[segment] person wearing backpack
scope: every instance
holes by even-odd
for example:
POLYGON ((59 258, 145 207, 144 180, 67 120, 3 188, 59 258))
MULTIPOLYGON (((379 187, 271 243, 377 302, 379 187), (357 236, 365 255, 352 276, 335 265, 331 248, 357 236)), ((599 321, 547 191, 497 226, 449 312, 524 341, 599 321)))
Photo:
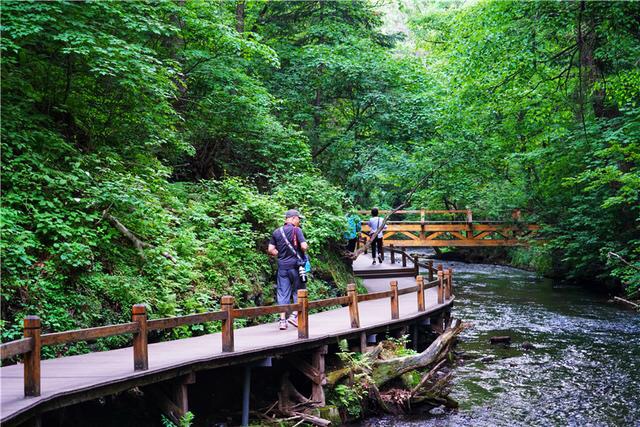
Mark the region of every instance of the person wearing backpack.
POLYGON ((358 239, 360 235, 361 229, 361 223, 362 221, 355 211, 351 211, 346 215, 347 229, 343 234, 344 238, 347 242, 346 248, 348 252, 355 252, 356 247, 358 239))
MULTIPOLYGON (((285 224, 274 231, 269 242, 268 249, 268 254, 277 258, 278 262, 277 285, 277 305, 289 304, 292 296, 295 305, 297 302, 297 290, 306 288, 306 273, 305 269, 306 257, 305 253, 309 248, 302 231, 299 227, 301 214, 296 209, 289 209, 285 215, 285 224)), ((286 312, 280 313, 279 330, 287 330, 286 312)), ((297 312, 293 311, 287 321, 297 328, 297 312)))
POLYGON ((381 265, 384 259, 383 252, 383 231, 388 228, 385 224, 383 228, 384 221, 383 217, 378 216, 379 213, 378 208, 372 208, 371 213, 372 217, 368 220, 367 224, 370 228, 369 235, 372 242, 371 246, 372 252, 373 265, 376 265, 376 253, 377 255, 377 259, 381 265))

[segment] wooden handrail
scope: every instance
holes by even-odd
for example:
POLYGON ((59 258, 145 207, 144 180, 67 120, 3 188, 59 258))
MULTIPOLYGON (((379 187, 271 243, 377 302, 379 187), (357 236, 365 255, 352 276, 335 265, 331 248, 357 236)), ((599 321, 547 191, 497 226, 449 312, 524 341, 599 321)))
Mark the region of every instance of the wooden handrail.
POLYGON ((399 296, 415 292, 419 291, 418 290, 418 285, 410 287, 399 289, 398 292, 397 291, 398 295, 399 296))
POLYGON ((321 308, 338 305, 344 305, 348 304, 350 300, 348 296, 343 296, 339 297, 336 297, 318 300, 308 302, 309 309, 314 309, 321 308))
MULTIPOLYGON (((399 296, 416 292, 418 311, 424 311, 424 290, 438 286, 438 304, 452 297, 452 270, 443 271, 441 264, 434 270, 431 261, 427 269, 436 271, 438 279, 425 283, 422 276, 416 276, 416 285, 399 290, 397 281, 391 281, 390 290, 367 294, 358 295, 355 284, 349 284, 347 288, 347 296, 336 297, 313 301, 308 301, 308 290, 298 290, 298 303, 292 304, 233 309, 234 297, 224 295, 221 300, 221 311, 209 312, 169 318, 147 320, 146 306, 139 304, 132 307, 132 322, 41 335, 41 322, 38 316, 27 316, 24 320, 24 338, 0 344, 0 356, 2 360, 24 354, 24 396, 40 396, 40 350, 43 345, 52 345, 91 340, 125 334, 133 334, 134 370, 145 370, 149 369, 148 356, 148 331, 167 329, 187 325, 222 320, 222 352, 234 352, 234 342, 233 319, 238 318, 254 318, 259 316, 294 310, 298 312, 298 339, 305 339, 309 338, 309 326, 308 317, 310 309, 339 305, 348 305, 352 328, 360 328, 358 303, 390 297, 392 319, 399 319, 399 296)), ((406 256, 406 251, 393 248, 391 250, 406 256)), ((416 268, 424 265, 413 259, 416 268)))
POLYGON ((287 304, 285 305, 263 306, 257 307, 253 307, 238 309, 233 309, 232 312, 233 318, 253 318, 258 317, 264 315, 275 314, 283 312, 300 311, 300 304, 287 304))
POLYGON ((392 294, 390 290, 388 291, 383 291, 374 293, 364 294, 358 295, 358 302, 363 302, 380 299, 387 298, 389 298, 392 294))
POLYGON ((158 330, 169 329, 181 326, 203 323, 225 319, 228 313, 221 311, 216 311, 214 312, 208 312, 175 317, 171 317, 152 320, 147 321, 147 326, 148 330, 158 330))
POLYGON ((424 288, 425 290, 428 289, 435 287, 437 287, 439 283, 439 280, 436 279, 436 280, 429 282, 425 283, 424 288))
POLYGON ((31 351, 33 347, 34 340, 31 338, 24 338, 16 340, 10 342, 4 343, 0 345, 0 359, 3 360, 19 355, 24 354, 31 351))
POLYGON ((63 344, 81 341, 90 341, 95 339, 138 332, 138 324, 134 322, 129 322, 129 323, 114 325, 110 325, 99 327, 45 334, 41 335, 41 345, 50 345, 63 344))

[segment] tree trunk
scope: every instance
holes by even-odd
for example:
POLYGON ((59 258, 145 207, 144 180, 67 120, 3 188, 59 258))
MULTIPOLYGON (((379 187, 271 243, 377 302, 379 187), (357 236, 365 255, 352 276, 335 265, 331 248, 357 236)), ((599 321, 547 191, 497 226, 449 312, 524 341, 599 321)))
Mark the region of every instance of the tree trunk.
POLYGON ((459 321, 454 327, 448 329, 435 340, 426 350, 419 354, 386 360, 379 360, 374 363, 371 375, 371 377, 378 388, 389 381, 413 370, 427 367, 434 363, 438 362, 446 353, 450 345, 464 328, 459 321))

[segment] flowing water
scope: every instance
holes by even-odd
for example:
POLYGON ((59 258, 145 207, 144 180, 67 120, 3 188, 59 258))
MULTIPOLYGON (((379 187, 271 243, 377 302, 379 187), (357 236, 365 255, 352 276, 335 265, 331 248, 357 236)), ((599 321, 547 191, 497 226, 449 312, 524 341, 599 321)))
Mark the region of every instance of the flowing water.
POLYGON ((592 293, 582 288, 554 285, 550 280, 538 278, 535 274, 512 268, 499 266, 445 262, 445 268, 453 267, 456 300, 452 315, 474 325, 463 333, 457 350, 463 352, 462 364, 455 368, 455 377, 451 396, 460 403, 460 409, 439 415, 424 415, 417 417, 386 417, 366 420, 361 426, 635 426, 640 426, 640 315, 608 302, 605 296, 592 293), (509 347, 489 345, 489 337, 497 335, 510 335, 513 341, 509 347), (534 345, 530 351, 522 348, 524 341, 534 345))

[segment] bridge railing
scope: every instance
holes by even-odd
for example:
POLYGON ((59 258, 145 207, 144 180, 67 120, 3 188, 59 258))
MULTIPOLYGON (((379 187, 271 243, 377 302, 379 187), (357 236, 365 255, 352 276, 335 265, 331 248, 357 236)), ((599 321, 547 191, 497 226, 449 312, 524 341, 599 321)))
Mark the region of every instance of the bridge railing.
POLYGON ((308 291, 304 289, 298 290, 298 303, 294 304, 254 307, 237 309, 233 308, 234 300, 233 296, 222 296, 221 301, 222 310, 176 317, 148 320, 145 305, 137 304, 132 307, 132 322, 121 324, 45 334, 41 334, 41 319, 37 316, 26 316, 24 320, 23 338, 0 345, 0 360, 23 355, 24 371, 24 397, 41 395, 41 379, 40 370, 42 346, 87 341, 118 335, 133 334, 133 357, 134 371, 148 370, 148 331, 168 329, 181 326, 217 321, 222 321, 222 352, 234 352, 234 333, 233 320, 240 318, 253 318, 265 315, 294 311, 298 311, 298 339, 309 339, 309 310, 338 305, 349 307, 349 314, 352 328, 360 328, 359 302, 390 298, 391 319, 399 319, 399 296, 410 293, 417 292, 417 308, 419 312, 425 311, 425 290, 437 286, 438 304, 442 304, 453 296, 452 289, 453 275, 451 270, 443 270, 441 265, 434 269, 428 264, 424 264, 428 268, 429 280, 425 283, 424 276, 416 275, 416 285, 408 288, 398 289, 398 281, 390 281, 390 290, 366 294, 358 294, 355 283, 347 285, 347 296, 308 301, 308 291))
MULTIPOLYGON (((397 211, 389 210, 379 210, 379 214, 385 216, 392 214, 388 223, 401 222, 428 223, 474 223, 474 213, 472 209, 438 210, 431 210, 422 208, 420 209, 398 210, 397 211)), ((510 211, 504 211, 504 217, 508 217, 508 221, 502 220, 497 220, 481 219, 479 222, 516 222, 522 220, 522 210, 517 208, 510 211)), ((367 210, 359 210, 358 213, 362 215, 367 215, 371 212, 367 210)), ((476 214, 476 223, 478 220, 478 214, 476 214)))

